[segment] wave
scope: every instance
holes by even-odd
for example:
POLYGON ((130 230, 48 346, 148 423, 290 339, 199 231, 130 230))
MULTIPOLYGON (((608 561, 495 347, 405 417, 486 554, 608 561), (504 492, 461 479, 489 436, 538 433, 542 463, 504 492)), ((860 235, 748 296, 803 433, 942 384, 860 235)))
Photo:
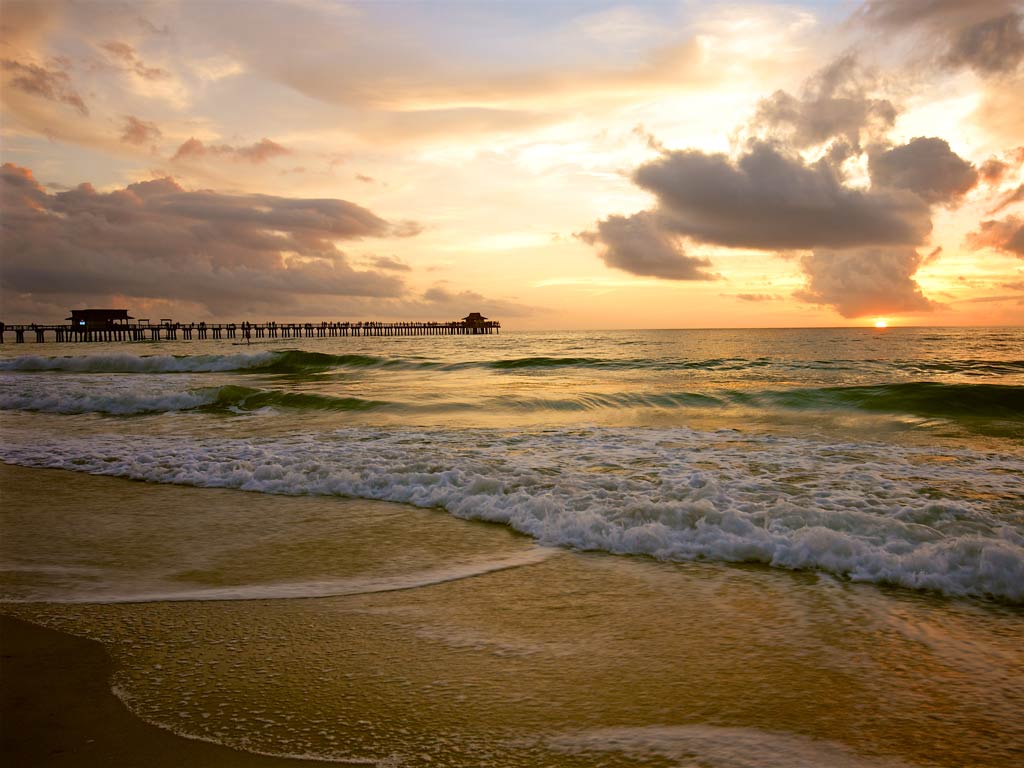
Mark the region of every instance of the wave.
POLYGON ((1024 422, 1024 387, 992 384, 948 384, 925 382, 861 386, 750 391, 717 389, 704 392, 581 392, 559 397, 478 394, 463 400, 435 399, 423 402, 373 399, 232 385, 154 392, 155 387, 132 385, 114 387, 106 381, 95 387, 79 381, 66 381, 43 388, 32 382, 9 381, 0 396, 0 409, 68 414, 95 413, 130 415, 202 409, 216 411, 246 412, 270 408, 280 411, 362 411, 380 409, 413 413, 506 412, 593 412, 635 409, 692 410, 740 408, 764 411, 847 411, 907 415, 973 423, 979 421, 1024 422))
POLYGON ((372 400, 354 397, 345 397, 256 389, 231 385, 218 388, 212 401, 201 406, 208 409, 225 409, 243 411, 252 411, 266 408, 300 410, 331 411, 354 411, 369 410, 388 405, 386 401, 372 400))
POLYGON ((933 451, 882 444, 843 443, 684 429, 562 428, 531 432, 488 430, 414 431, 353 428, 323 434, 243 439, 113 435, 0 444, 0 460, 20 465, 58 468, 151 481, 289 495, 346 496, 442 508, 459 517, 506 524, 545 545, 649 556, 668 561, 706 560, 761 563, 780 568, 822 570, 853 580, 1024 603, 1024 509, 1020 504, 1021 459, 967 450, 947 450, 937 459, 933 451))
POLYGON ((741 407, 771 410, 827 411, 840 410, 878 412, 958 419, 968 417, 1012 420, 1024 420, 1024 387, 982 384, 943 384, 929 381, 902 384, 758 391, 714 390, 707 392, 655 392, 583 393, 563 398, 505 396, 493 398, 489 405, 514 410, 590 411, 605 409, 634 408, 686 409, 741 407))
POLYGON ((761 405, 799 409, 850 409, 948 418, 977 417, 1016 420, 1024 419, 1024 386, 990 384, 947 384, 935 382, 910 382, 897 384, 801 389, 751 394, 733 393, 728 398, 735 403, 761 405))
POLYGON ((438 360, 399 358, 359 354, 339 355, 299 350, 278 350, 252 353, 201 355, 156 355, 142 356, 125 353, 55 357, 32 355, 0 360, 0 371, 23 372, 130 373, 196 373, 215 372, 293 374, 317 373, 346 368, 436 369, 442 371, 477 369, 512 372, 560 368, 586 370, 591 369, 673 371, 756 371, 770 367, 793 372, 804 370, 846 371, 857 370, 887 371, 901 375, 958 375, 996 377, 1022 374, 1024 361, 961 360, 957 361, 821 360, 772 360, 768 358, 722 358, 688 359, 567 357, 535 356, 490 360, 474 360, 446 363, 438 360))
POLYGON ((8 391, 0 394, 0 410, 14 410, 71 415, 75 414, 96 413, 118 416, 130 416, 198 410, 233 412, 250 412, 264 409, 320 411, 365 411, 388 405, 385 401, 258 389, 232 385, 174 392, 152 393, 133 391, 69 391, 65 390, 47 391, 30 390, 8 391))
POLYGON ((425 365, 421 363, 356 354, 335 355, 297 350, 221 355, 163 355, 141 356, 123 353, 67 357, 24 356, 0 361, 0 371, 36 372, 53 371, 84 373, 194 373, 217 372, 300 373, 320 372, 343 367, 404 367, 425 365))
POLYGON ((259 369, 271 366, 279 359, 280 352, 263 352, 228 355, 208 355, 186 356, 163 355, 141 356, 125 353, 119 353, 79 356, 49 357, 30 355, 0 361, 0 371, 36 372, 53 371, 83 373, 179 373, 224 372, 259 369))

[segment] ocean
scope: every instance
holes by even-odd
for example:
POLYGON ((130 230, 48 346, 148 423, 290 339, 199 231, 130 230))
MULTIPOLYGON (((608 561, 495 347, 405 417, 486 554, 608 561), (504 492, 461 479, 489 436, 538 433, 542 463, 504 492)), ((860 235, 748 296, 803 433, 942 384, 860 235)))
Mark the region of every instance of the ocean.
POLYGON ((1024 329, 891 328, 565 332, 504 332, 497 336, 297 339, 96 344, 5 344, 0 351, 0 460, 6 463, 0 547, 0 611, 104 642, 120 666, 113 690, 138 717, 179 734, 259 753, 368 764, 470 766, 1012 766, 1024 761, 1024 329))

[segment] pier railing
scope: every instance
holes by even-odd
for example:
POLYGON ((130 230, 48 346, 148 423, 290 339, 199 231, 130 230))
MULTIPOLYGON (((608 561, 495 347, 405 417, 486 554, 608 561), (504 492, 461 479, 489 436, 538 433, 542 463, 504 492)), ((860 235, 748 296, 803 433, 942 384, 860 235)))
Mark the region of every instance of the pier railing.
POLYGON ((336 322, 304 323, 252 322, 228 323, 179 323, 166 321, 155 324, 145 323, 136 324, 116 323, 101 327, 84 327, 67 324, 0 324, 0 344, 8 333, 13 333, 15 343, 24 343, 27 337, 40 344, 47 341, 64 342, 110 342, 121 341, 136 342, 169 340, 244 339, 389 336, 424 336, 497 334, 500 329, 500 321, 490 321, 471 323, 463 321, 441 322, 336 322))

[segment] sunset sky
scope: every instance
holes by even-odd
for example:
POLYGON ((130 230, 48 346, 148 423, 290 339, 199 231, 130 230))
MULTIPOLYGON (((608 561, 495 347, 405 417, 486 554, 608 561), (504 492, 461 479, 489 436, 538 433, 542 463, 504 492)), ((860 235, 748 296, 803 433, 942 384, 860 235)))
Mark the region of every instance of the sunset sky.
POLYGON ((3 189, 0 318, 6 322, 60 321, 71 307, 127 307, 133 316, 182 320, 449 320, 477 310, 510 328, 643 328, 871 325, 1024 325, 1024 3, 981 0, 750 2, 343 2, 339 0, 102 2, 3 2, 0 9, 3 189))

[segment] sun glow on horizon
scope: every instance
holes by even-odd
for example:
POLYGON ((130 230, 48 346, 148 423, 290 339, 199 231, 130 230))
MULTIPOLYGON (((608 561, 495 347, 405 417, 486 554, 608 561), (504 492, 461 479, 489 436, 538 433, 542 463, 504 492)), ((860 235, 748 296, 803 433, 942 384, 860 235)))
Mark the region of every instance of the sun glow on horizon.
POLYGON ((874 322, 874 327, 879 329, 883 329, 889 327, 889 323, 887 318, 876 318, 874 322))

